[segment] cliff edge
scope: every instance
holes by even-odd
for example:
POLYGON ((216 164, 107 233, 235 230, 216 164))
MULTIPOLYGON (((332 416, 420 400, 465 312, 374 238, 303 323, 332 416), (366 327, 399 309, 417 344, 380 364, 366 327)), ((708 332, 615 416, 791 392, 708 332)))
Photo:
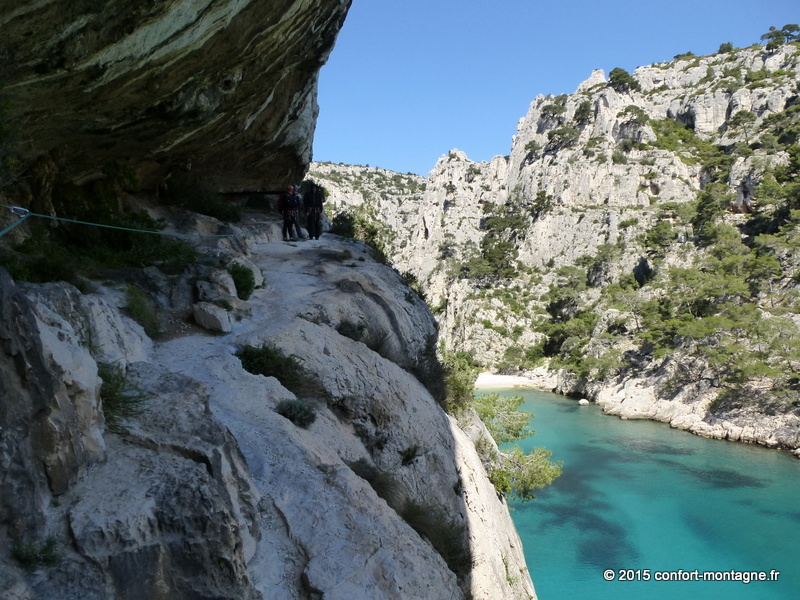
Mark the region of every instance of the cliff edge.
POLYGON ((170 298, 172 308, 204 307, 219 318, 207 329, 184 325, 156 343, 125 313, 124 284, 96 284, 85 294, 69 284, 17 284, 0 271, 0 303, 7 318, 0 327, 2 386, 2 546, 14 552, 0 557, 0 596, 7 598, 147 598, 365 598, 535 598, 518 537, 505 505, 487 478, 473 443, 422 385, 437 327, 428 309, 393 270, 375 262, 362 244, 326 235, 319 241, 281 243, 279 222, 255 213, 234 228, 234 235, 210 241, 213 261, 172 277, 149 268, 151 298, 170 298), (113 422, 108 402, 109 364, 141 402, 141 413, 113 422), (273 377, 247 371, 243 349, 265 349, 289 361, 273 377), (227 267, 235 263, 254 272, 258 286, 247 301, 238 298, 227 267), (24 547, 44 555, 49 543, 55 558, 20 565, 24 547), (309 424, 284 409, 288 404, 314 415, 309 424), (283 378, 292 363, 299 367, 300 382, 283 378), (180 293, 188 281, 195 294, 180 293))

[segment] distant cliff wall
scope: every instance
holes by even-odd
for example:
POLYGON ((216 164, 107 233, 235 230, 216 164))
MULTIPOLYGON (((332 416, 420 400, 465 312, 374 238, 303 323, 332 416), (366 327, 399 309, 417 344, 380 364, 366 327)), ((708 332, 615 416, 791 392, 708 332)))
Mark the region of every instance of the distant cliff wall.
POLYGON ((468 351, 487 368, 532 373, 536 364, 559 372, 558 391, 593 398, 621 417, 658 419, 698 433, 791 448, 800 447, 800 416, 794 379, 800 356, 792 350, 800 336, 796 304, 798 263, 794 246, 800 93, 800 46, 791 43, 768 50, 759 46, 702 57, 686 55, 628 73, 595 71, 573 94, 537 97, 519 122, 509 155, 478 164, 456 149, 438 161, 427 179, 407 181, 410 177, 368 168, 314 165, 310 173, 330 189, 332 211, 355 205, 362 216, 374 215, 379 232, 375 237, 398 269, 415 277, 440 322, 443 340, 452 349, 468 351))

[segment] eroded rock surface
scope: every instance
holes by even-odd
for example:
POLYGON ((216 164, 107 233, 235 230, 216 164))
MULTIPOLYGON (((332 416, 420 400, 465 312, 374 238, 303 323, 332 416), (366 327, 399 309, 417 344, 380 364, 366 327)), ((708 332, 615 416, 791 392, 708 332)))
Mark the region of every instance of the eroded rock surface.
POLYGON ((213 178, 222 190, 276 190, 301 176, 310 158, 317 111, 316 94, 318 70, 325 62, 350 5, 350 0, 172 0, 150 3, 121 0, 100 3, 85 1, 68 3, 47 1, 3 4, 0 14, 2 32, 0 80, 14 120, 24 125, 26 139, 35 154, 51 154, 67 173, 88 175, 110 162, 119 161, 133 165, 144 176, 165 174, 172 167, 190 168, 213 178))
POLYGON ((471 438, 444 412, 424 385, 436 336, 436 323, 426 306, 392 269, 375 262, 364 245, 325 235, 321 240, 286 244, 280 240, 280 224, 261 216, 242 224, 243 260, 258 269, 264 280, 225 334, 198 331, 150 345, 114 304, 119 292, 108 286, 86 296, 66 284, 17 286, 3 273, 1 302, 5 313, 19 315, 2 330, 4 496, 2 519, 5 549, 28 538, 40 544, 50 535, 59 541, 60 562, 27 576, 6 553, 0 568, 0 594, 41 599, 262 598, 400 599, 535 598, 518 536, 506 507, 489 481, 471 438), (131 389, 146 396, 145 412, 112 432, 104 424, 97 367, 101 352, 78 334, 99 307, 112 327, 100 336, 103 357, 119 356, 131 389), (298 360, 305 369, 308 386, 292 391, 273 378, 245 371, 236 351, 267 344, 298 360), (56 470, 29 437, 38 430, 37 420, 77 410, 87 404, 91 418, 60 419, 59 437, 48 452, 59 457, 65 448, 85 448, 56 470), (456 554, 433 545, 412 526, 414 511, 434 515, 450 528, 456 554), (315 410, 316 419, 305 429, 277 412, 279 404, 296 399, 315 410), (50 381, 59 390, 49 404, 30 414, 31 397, 44 394, 50 381), (35 377, 26 364, 46 362, 35 377), (34 354, 27 348, 48 345, 34 354), (108 345, 117 339, 116 354, 108 345))

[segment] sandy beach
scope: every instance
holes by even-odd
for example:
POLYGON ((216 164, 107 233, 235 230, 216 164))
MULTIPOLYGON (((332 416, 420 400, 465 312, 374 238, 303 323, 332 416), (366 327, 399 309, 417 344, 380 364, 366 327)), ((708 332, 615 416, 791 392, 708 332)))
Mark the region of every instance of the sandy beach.
POLYGON ((494 374, 489 372, 480 373, 474 385, 476 389, 500 389, 517 387, 536 388, 540 387, 540 383, 526 377, 494 374))

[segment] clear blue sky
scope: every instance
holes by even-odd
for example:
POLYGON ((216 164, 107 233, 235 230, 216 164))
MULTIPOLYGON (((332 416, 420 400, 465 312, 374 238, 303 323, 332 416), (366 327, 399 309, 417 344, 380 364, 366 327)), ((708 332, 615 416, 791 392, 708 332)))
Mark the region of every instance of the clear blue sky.
POLYGON ((670 60, 677 54, 690 51, 700 56, 716 52, 722 42, 732 42, 736 48, 755 44, 771 25, 781 28, 788 23, 800 23, 799 0, 603 0, 592 2, 570 0, 355 0, 327 64, 321 70, 319 93, 320 113, 315 137, 314 160, 376 166, 396 171, 427 175, 440 156, 457 147, 477 162, 508 154, 517 123, 537 95, 571 93, 596 69, 623 68, 631 72, 638 66, 670 60))

